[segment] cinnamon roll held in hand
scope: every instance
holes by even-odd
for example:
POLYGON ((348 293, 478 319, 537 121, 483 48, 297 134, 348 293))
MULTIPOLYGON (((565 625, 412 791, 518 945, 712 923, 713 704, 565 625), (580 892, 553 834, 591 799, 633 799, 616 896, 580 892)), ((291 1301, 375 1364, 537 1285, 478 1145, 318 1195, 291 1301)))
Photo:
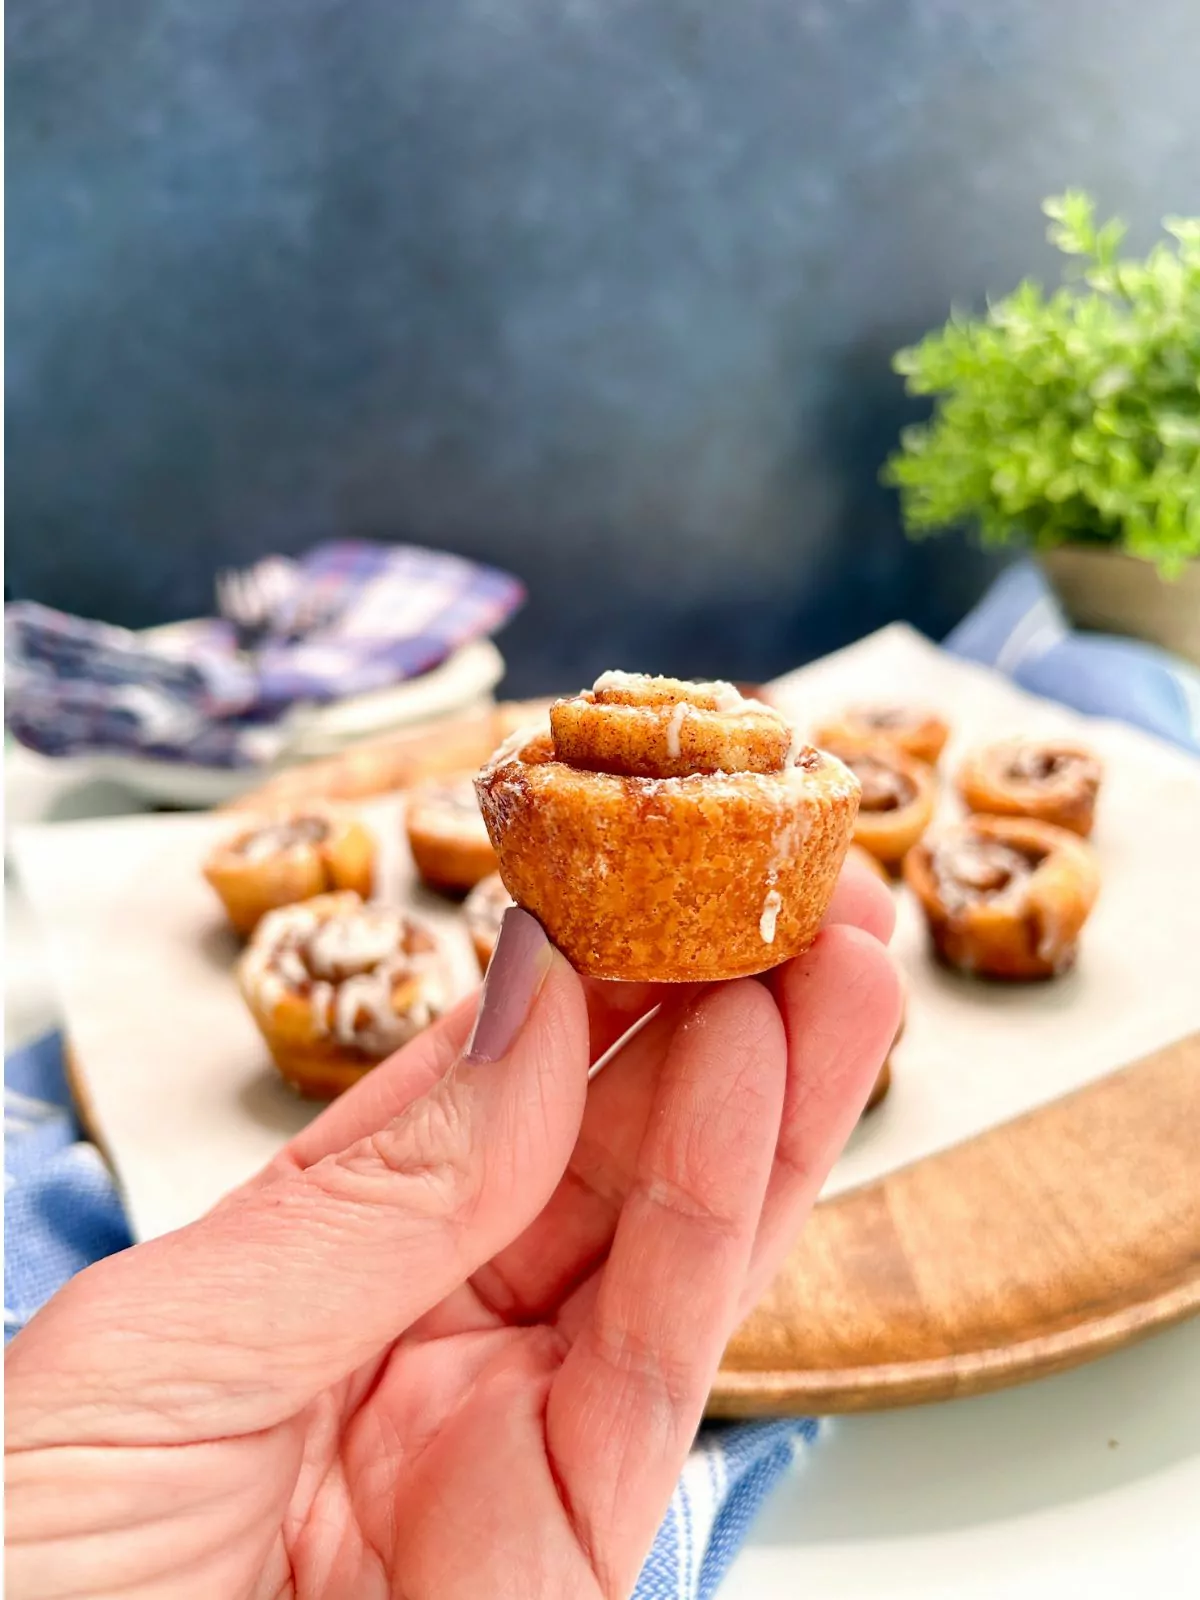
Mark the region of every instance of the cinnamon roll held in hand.
POLYGON ((859 784, 839 760, 807 746, 780 714, 724 685, 606 672, 591 689, 551 707, 549 730, 516 736, 499 750, 477 779, 477 791, 504 882, 518 904, 533 913, 579 971, 602 978, 653 981, 710 981, 763 971, 800 952, 815 938, 848 847, 858 801, 859 784))
POLYGON ((365 897, 371 893, 376 849, 372 836, 361 823, 324 807, 313 806, 264 818, 212 851, 203 866, 204 876, 216 891, 236 932, 248 936, 266 912, 335 890, 351 890, 365 897))
POLYGON ((905 860, 905 878, 922 905, 936 952, 950 965, 990 977, 1021 980, 1051 977, 1067 970, 1075 963, 1079 935, 1099 892, 1099 875, 1091 849, 1072 832, 1034 820, 975 816, 934 842, 918 844, 905 860))
POLYGON ((930 765, 936 765, 949 736, 949 725, 935 712, 922 707, 879 704, 855 706, 846 709, 841 716, 824 723, 814 734, 815 742, 823 748, 846 742, 854 744, 886 744, 902 754, 930 765))
POLYGON ((958 790, 971 811, 994 815, 1029 817, 1059 826, 1086 837, 1092 833, 1096 800, 1103 772, 1099 761, 1086 747, 1063 741, 1011 740, 981 748, 967 756, 958 774, 958 790))
POLYGON ((337 893, 275 910, 262 919, 238 969, 241 990, 281 1075, 303 1094, 326 1099, 336 1096, 443 1013, 451 1000, 449 968, 436 937, 429 929, 394 907, 364 903, 356 893, 337 893))

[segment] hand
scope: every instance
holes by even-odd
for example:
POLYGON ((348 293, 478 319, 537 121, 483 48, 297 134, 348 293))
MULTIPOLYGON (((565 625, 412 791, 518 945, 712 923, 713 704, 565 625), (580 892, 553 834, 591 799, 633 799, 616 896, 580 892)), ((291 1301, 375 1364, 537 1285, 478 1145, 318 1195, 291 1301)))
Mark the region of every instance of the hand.
POLYGON ((71 1595, 452 1599, 459 1596, 623 1596, 631 1590, 682 1467, 726 1340, 773 1275, 856 1119, 898 1022, 899 990, 884 949, 893 911, 884 886, 853 870, 842 879, 829 922, 810 952, 769 976, 690 991, 584 983, 523 912, 509 912, 472 1034, 474 1003, 461 1007, 323 1112, 267 1170, 195 1224, 98 1264, 72 1280, 10 1346, 7 1361, 7 1575, 12 1600, 71 1595), (588 1087, 587 1064, 658 1002, 662 1008, 588 1087))

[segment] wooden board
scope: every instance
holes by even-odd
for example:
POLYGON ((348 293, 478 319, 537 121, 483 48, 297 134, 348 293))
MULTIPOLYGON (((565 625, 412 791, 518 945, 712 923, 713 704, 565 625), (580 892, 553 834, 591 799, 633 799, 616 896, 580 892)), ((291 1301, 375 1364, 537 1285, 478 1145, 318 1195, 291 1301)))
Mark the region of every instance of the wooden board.
POLYGON ((725 1417, 876 1409, 974 1394, 1064 1370, 1200 1311, 1200 1041, 1199 1033, 1143 1061, 963 1144, 819 1205, 781 1274, 727 1350, 710 1403, 710 1414, 725 1417))
MULTIPOLYGON (((1101 1355, 1200 1310, 1200 1033, 1020 1118, 819 1205, 780 1276, 729 1346, 709 1404, 711 1416, 734 1417, 876 1409, 974 1394, 1041 1376, 1101 1355)), ((545 703, 507 705, 408 733, 290 773, 236 803, 236 810, 259 810, 318 798, 361 799, 479 763, 505 735, 545 703)))

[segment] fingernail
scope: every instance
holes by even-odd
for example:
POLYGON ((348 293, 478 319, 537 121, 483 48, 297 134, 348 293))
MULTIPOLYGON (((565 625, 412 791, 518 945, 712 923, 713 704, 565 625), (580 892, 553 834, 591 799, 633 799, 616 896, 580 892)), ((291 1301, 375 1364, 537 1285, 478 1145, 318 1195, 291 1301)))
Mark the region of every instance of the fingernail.
POLYGON ((485 976, 478 1014, 464 1054, 464 1060, 483 1064, 498 1061, 510 1051, 549 970, 554 950, 537 920, 519 907, 509 907, 504 915, 499 936, 485 976))

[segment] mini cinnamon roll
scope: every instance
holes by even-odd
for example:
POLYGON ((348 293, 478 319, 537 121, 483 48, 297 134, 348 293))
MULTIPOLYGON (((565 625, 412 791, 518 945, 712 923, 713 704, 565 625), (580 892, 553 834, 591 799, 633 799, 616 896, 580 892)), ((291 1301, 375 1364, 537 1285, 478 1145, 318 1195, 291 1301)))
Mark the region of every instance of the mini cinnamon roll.
POLYGON ((465 893, 496 869, 496 858, 483 821, 470 776, 451 781, 426 784, 413 790, 407 805, 405 823, 409 845, 420 877, 430 887, 447 893, 465 893))
POLYGON ((451 971, 434 933, 396 908, 362 901, 356 893, 325 894, 266 914, 239 963, 238 985, 281 1075, 302 1094, 318 1098, 335 1097, 442 1014, 451 1000, 451 971))
POLYGON ((517 903, 533 913, 579 971, 602 978, 672 982, 722 979, 766 970, 806 948, 818 930, 848 846, 858 800, 858 783, 840 761, 807 745, 781 715, 723 685, 606 672, 591 689, 551 707, 549 728, 516 736, 499 750, 476 780, 481 806, 505 884, 517 903))
POLYGON ((822 749, 842 741, 858 744, 886 744, 905 755, 931 766, 936 765, 949 736, 949 724, 930 709, 900 705, 879 704, 848 707, 841 716, 825 723, 815 731, 814 740, 822 749))
POLYGON ((994 815, 1029 817, 1059 826, 1087 838, 1093 830, 1096 799, 1103 775, 1098 759, 1085 747, 1064 741, 1011 740, 978 749, 967 756, 958 774, 958 789, 969 810, 994 815))
POLYGON ((362 824, 323 807, 309 807, 263 818, 214 849, 203 864, 203 873, 218 895, 236 932, 247 937, 267 911, 337 890, 351 890, 365 897, 371 893, 376 851, 374 839, 362 824))
POLYGON ((936 801, 936 784, 929 765, 884 744, 861 744, 834 740, 827 747, 846 764, 859 781, 862 793, 853 836, 855 844, 876 859, 888 872, 897 872, 905 855, 926 830, 932 818, 936 801))
POLYGON ((481 971, 485 972, 497 941, 504 912, 514 903, 498 872, 493 873, 477 884, 468 895, 463 906, 464 919, 481 971))
POLYGON ((906 857, 904 877, 922 905, 935 951, 948 965, 994 978, 1022 980, 1052 977, 1069 969, 1076 960, 1079 935, 1099 892, 1099 875, 1091 849, 1069 831, 1036 820, 975 816, 933 843, 921 843, 906 857))

